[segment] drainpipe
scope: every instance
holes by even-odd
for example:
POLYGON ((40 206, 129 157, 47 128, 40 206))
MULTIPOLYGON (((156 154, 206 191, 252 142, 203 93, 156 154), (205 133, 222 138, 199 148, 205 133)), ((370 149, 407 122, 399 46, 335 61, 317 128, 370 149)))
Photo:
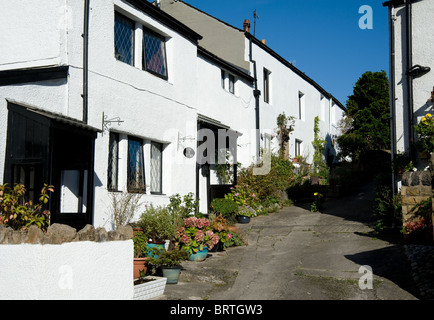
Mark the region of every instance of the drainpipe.
MULTIPOLYGON (((396 105, 395 82, 395 25, 395 17, 394 10, 393 6, 389 6, 389 11, 390 49, 390 99, 390 112, 391 118, 390 123, 391 145, 391 158, 392 164, 395 159, 395 156, 397 152, 396 139, 396 105)), ((397 180, 395 172, 393 170, 392 175, 392 190, 393 194, 396 194, 397 188, 397 180)))
POLYGON ((88 122, 88 56, 89 46, 88 42, 89 34, 89 26, 90 4, 90 0, 84 0, 84 19, 83 36, 82 34, 83 40, 83 117, 82 121, 87 124, 88 122))
MULTIPOLYGON (((261 157, 260 142, 260 116, 259 109, 260 103, 259 99, 261 94, 260 90, 258 90, 257 79, 257 67, 256 62, 257 61, 253 60, 252 53, 252 36, 253 35, 249 34, 249 60, 252 64, 253 62, 254 82, 254 89, 253 93, 255 98, 255 113, 256 135, 256 154, 258 161, 258 163, 261 157)), ((248 29, 246 30, 245 28, 245 33, 249 33, 248 29)), ((249 21, 249 25, 250 27, 250 23, 249 21)))
POLYGON ((408 119, 409 141, 409 149, 410 157, 415 161, 414 138, 413 121, 414 116, 413 95, 413 81, 412 77, 409 73, 409 71, 412 67, 412 7, 411 0, 406 0, 406 40, 407 50, 406 69, 407 91, 408 119))

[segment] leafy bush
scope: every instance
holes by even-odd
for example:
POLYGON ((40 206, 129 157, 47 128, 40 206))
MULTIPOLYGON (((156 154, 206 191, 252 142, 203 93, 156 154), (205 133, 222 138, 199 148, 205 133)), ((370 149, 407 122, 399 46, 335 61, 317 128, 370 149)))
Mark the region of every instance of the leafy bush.
POLYGON ((224 216, 225 217, 234 216, 238 209, 238 205, 231 199, 219 198, 217 198, 212 201, 210 206, 213 211, 224 216))
POLYGON ((390 182, 391 180, 390 173, 385 173, 377 176, 375 180, 375 184, 374 213, 374 217, 376 220, 376 224, 373 228, 378 232, 382 232, 385 228, 403 224, 401 223, 401 199, 400 194, 394 195, 391 189, 390 182))
POLYGON ((248 217, 252 217, 256 216, 256 210, 253 208, 249 206, 245 205, 241 206, 238 209, 237 215, 248 217))
POLYGON ((145 234, 148 239, 152 239, 153 242, 163 242, 168 239, 169 240, 174 238, 176 233, 175 226, 175 216, 170 213, 167 207, 160 206, 156 207, 152 204, 148 205, 145 211, 141 216, 140 219, 137 223, 137 227, 143 228, 145 234))
POLYGON ((32 225, 36 225, 40 228, 45 231, 49 224, 49 211, 43 209, 48 202, 49 198, 48 192, 54 192, 54 187, 45 184, 41 191, 38 204, 34 204, 32 200, 26 202, 24 200, 26 192, 25 186, 21 184, 16 184, 13 189, 12 189, 5 184, 0 186, 0 224, 3 224, 15 230, 26 230, 32 225))

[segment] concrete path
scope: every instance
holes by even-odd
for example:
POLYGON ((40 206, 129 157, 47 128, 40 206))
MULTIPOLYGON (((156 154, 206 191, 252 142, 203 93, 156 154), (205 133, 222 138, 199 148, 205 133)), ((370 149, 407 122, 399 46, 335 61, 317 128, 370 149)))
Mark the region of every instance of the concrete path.
POLYGON ((324 210, 320 213, 312 213, 306 208, 296 206, 285 208, 278 213, 256 217, 247 225, 237 225, 248 236, 248 246, 242 247, 230 248, 223 252, 213 253, 203 262, 184 262, 179 284, 166 286, 165 295, 157 299, 180 300, 406 300, 417 299, 415 295, 416 291, 411 281, 409 265, 402 245, 372 237, 372 230, 369 226, 373 194, 373 185, 367 185, 357 194, 344 198, 327 202, 324 210), (369 266, 373 273, 370 281, 368 268, 359 273, 361 266, 369 266))

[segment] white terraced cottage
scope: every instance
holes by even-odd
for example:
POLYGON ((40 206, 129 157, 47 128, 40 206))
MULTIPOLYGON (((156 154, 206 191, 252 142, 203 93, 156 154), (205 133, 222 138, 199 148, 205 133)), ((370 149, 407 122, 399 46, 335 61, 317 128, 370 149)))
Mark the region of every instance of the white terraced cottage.
POLYGON ((31 199, 37 196, 43 183, 54 184, 55 192, 50 199, 51 223, 66 223, 78 229, 88 224, 109 229, 115 228, 111 207, 111 195, 123 192, 139 194, 143 203, 168 204, 170 195, 193 193, 200 201, 200 211, 206 213, 212 198, 220 195, 230 187, 216 179, 214 161, 203 162, 203 143, 213 133, 216 141, 214 148, 229 152, 243 165, 247 166, 257 161, 260 148, 266 146, 269 139, 275 151, 277 140, 270 138, 276 127, 276 118, 282 111, 297 118, 289 149, 289 157, 299 154, 312 158, 313 120, 315 116, 321 117, 321 133, 327 138, 330 155, 335 155, 337 124, 343 114, 344 107, 319 85, 250 34, 249 29, 237 29, 181 1, 153 4, 143 0, 45 0, 37 1, 4 2, 0 11, 2 46, 0 54, 0 183, 25 183, 31 199), (225 46, 214 40, 206 26, 190 25, 179 13, 194 15, 221 28, 225 46))

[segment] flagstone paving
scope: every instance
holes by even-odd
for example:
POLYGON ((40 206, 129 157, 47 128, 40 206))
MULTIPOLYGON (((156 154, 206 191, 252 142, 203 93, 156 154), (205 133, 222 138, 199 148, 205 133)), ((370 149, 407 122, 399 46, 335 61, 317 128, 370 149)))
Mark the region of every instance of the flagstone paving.
POLYGON ((184 262, 179 284, 166 286, 165 294, 157 299, 165 300, 411 300, 418 299, 418 292, 411 275, 411 268, 403 244, 398 242, 399 238, 380 239, 376 237, 370 225, 372 221, 372 213, 373 185, 367 185, 357 194, 340 199, 327 201, 325 209, 320 213, 313 213, 300 206, 284 207, 280 212, 253 218, 248 225, 236 225, 247 234, 248 246, 242 247, 230 248, 223 252, 211 253, 204 262, 184 262), (372 282, 369 281, 369 270, 372 270, 372 282))

